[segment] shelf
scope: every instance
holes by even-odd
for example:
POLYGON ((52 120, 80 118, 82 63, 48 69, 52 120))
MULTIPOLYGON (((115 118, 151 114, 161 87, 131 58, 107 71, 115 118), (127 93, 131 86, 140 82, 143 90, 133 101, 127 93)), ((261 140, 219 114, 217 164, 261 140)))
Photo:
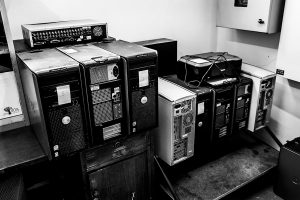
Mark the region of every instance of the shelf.
MULTIPOLYGON (((17 65, 17 61, 11 32, 6 8, 5 1, 0 0, 0 74, 3 74, 11 72, 14 74, 14 81, 17 87, 12 93, 17 92, 18 94, 18 102, 19 100, 18 106, 21 110, 22 116, 12 117, 14 118, 9 118, 0 121, 0 133, 6 131, 16 129, 23 126, 27 126, 30 124, 29 121, 25 101, 25 97, 23 92, 23 88, 20 76, 19 69, 17 65)), ((5 101, 8 95, 4 95, 1 99, 2 101, 0 106, 2 107, 3 101, 5 101)), ((12 92, 8 93, 9 94, 12 92)))
MULTIPOLYGON (((233 151, 205 164, 195 164, 198 162, 191 160, 185 164, 183 162, 180 166, 172 168, 164 166, 164 170, 170 180, 175 192, 180 200, 195 199, 211 200, 220 199, 247 185, 248 184, 257 179, 276 167, 279 154, 279 152, 271 147, 263 143, 248 136, 244 136, 239 138, 236 142, 239 141, 239 147, 233 151)), ((207 149, 206 153, 208 154, 213 149, 207 149)), ((232 144, 228 143, 228 148, 232 147, 232 144)))
POLYGON ((13 168, 19 168, 23 166, 27 166, 47 160, 46 156, 42 150, 30 127, 23 127, 21 128, 1 133, 0 134, 0 174, 4 172, 13 168))

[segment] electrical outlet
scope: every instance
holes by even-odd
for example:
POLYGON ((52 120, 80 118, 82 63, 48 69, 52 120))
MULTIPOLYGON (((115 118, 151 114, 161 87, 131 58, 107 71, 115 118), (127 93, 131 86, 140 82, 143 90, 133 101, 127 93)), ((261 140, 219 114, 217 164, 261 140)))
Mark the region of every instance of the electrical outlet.
POLYGON ((276 74, 283 75, 284 75, 284 70, 280 69, 276 69, 276 74))

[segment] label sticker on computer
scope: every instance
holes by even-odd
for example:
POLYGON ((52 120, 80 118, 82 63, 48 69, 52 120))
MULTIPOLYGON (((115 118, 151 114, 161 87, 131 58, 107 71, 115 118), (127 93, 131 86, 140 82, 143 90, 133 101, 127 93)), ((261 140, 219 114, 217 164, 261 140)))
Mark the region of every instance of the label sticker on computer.
POLYGON ((200 64, 209 62, 210 61, 200 58, 193 58, 195 59, 191 59, 190 61, 195 63, 200 64))
POLYGON ((197 114, 199 115, 204 113, 205 107, 204 106, 204 102, 200 102, 202 103, 198 103, 198 110, 197 114))
POLYGON ((58 100, 58 105, 62 105, 64 104, 71 103, 71 98, 70 85, 62 85, 64 86, 60 86, 56 87, 57 94, 58 100))
POLYGON ((139 87, 144 87, 149 85, 149 74, 148 70, 142 70, 144 71, 139 71, 139 87))
POLYGON ((68 54, 76 53, 77 51, 74 49, 68 48, 70 49, 64 49, 63 51, 68 54))

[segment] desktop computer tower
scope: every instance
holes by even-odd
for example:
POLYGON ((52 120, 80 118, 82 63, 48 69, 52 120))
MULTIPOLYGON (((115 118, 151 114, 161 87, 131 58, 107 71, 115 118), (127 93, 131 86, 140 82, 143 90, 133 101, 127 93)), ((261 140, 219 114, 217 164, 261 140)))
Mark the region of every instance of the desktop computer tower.
POLYGON ((108 43, 92 43, 96 46, 121 56, 125 74, 125 83, 126 99, 128 99, 127 107, 129 130, 128 129, 129 134, 135 133, 154 128, 158 126, 158 96, 157 81, 158 77, 157 72, 157 51, 132 43, 120 40, 119 40, 108 43))
POLYGON ((83 149, 87 146, 87 137, 85 111, 83 104, 83 93, 79 68, 79 63, 60 52, 55 49, 43 49, 19 53, 17 54, 27 107, 32 127, 44 151, 48 157, 50 159, 68 155, 83 149))
POLYGON ((214 110, 215 110, 214 114, 213 125, 213 135, 212 137, 213 143, 219 142, 218 141, 228 137, 233 134, 233 126, 235 107, 235 82, 224 82, 220 79, 214 79, 216 80, 211 79, 208 83, 206 80, 204 84, 213 89, 215 93, 214 110))
POLYGON ((154 130, 154 140, 155 152, 158 156, 161 159, 169 165, 172 166, 185 160, 193 156, 194 154, 195 127, 196 109, 196 94, 172 82, 162 78, 158 78, 159 106, 159 127, 154 130))
POLYGON ((237 132, 241 130, 246 130, 248 126, 249 115, 250 111, 251 100, 252 92, 252 80, 249 78, 243 77, 241 76, 237 79, 240 80, 236 83, 235 88, 235 109, 233 127, 233 132, 237 132))
POLYGON ((213 128, 213 124, 215 104, 215 92, 213 89, 206 87, 197 87, 189 86, 181 80, 176 77, 176 75, 170 75, 163 78, 183 87, 195 93, 196 95, 196 106, 195 131, 194 158, 201 158, 206 149, 212 144, 213 128))
POLYGON ((157 51, 158 55, 158 76, 161 77, 167 76, 169 75, 176 74, 177 54, 177 41, 175 40, 170 39, 166 38, 161 38, 157 39, 150 40, 135 42, 135 43, 157 51))
POLYGON ((107 51, 90 44, 79 44, 77 45, 60 47, 56 48, 70 57, 80 63, 82 79, 84 83, 85 93, 86 107, 88 119, 92 145, 96 145, 113 138, 127 134, 126 111, 126 103, 124 81, 124 72, 120 60, 120 56, 107 51))
POLYGON ((251 102, 249 118, 248 126, 248 130, 252 132, 264 127, 267 125, 270 119, 272 105, 274 89, 275 89, 276 74, 272 72, 250 65, 243 63, 242 67, 242 71, 241 75, 248 78, 252 79, 253 83, 251 102))
POLYGON ((277 175, 276 180, 274 184, 274 192, 279 196, 284 199, 292 200, 296 200, 300 198, 300 175, 299 171, 300 163, 300 138, 298 137, 290 141, 288 141, 285 145, 280 148, 280 151, 278 160, 277 175))
POLYGON ((26 190, 25 188, 22 174, 18 173, 12 175, 8 173, 1 175, 0 184, 0 199, 3 200, 25 200, 27 199, 26 190))

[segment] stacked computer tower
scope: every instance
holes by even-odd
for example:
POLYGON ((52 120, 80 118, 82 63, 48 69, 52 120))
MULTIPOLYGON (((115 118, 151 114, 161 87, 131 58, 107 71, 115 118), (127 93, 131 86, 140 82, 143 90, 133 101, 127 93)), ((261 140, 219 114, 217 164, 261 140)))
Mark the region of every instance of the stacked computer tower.
POLYGON ((267 126, 270 120, 273 99, 274 89, 275 91, 276 74, 272 72, 263 69, 247 64, 243 63, 242 67, 242 71, 241 76, 249 78, 253 81, 252 96, 250 108, 249 117, 248 130, 252 132, 267 126))
POLYGON ((211 52, 208 53, 184 56, 179 59, 177 63, 177 74, 163 76, 159 81, 158 87, 159 101, 159 127, 155 129, 155 151, 159 158, 171 166, 192 157, 201 160, 206 150, 211 150, 220 145, 224 145, 233 138, 239 137, 241 132, 252 132, 266 126, 269 121, 276 74, 256 67, 247 65, 242 63, 242 59, 236 56, 223 52, 211 52), (184 109, 193 109, 193 114, 188 118, 184 116, 182 110, 187 111, 184 109), (188 98, 195 103, 188 106, 184 103, 188 98), (178 119, 186 119, 194 125, 187 127, 187 121, 178 119), (193 150, 190 149, 190 155, 188 146, 194 144, 193 150), (178 157, 177 151, 179 148, 180 152, 181 157, 178 157), (194 138, 194 142, 189 141, 191 137, 194 138), (188 132, 190 128, 194 128, 192 132, 188 132), (195 97, 191 97, 192 93, 195 97))
POLYGON ((53 179, 61 183, 62 197, 66 199, 129 199, 133 198, 142 199, 150 199, 152 195, 151 190, 153 153, 152 148, 152 135, 149 131, 158 126, 158 84, 157 51, 129 42, 108 38, 107 31, 107 24, 89 20, 76 20, 70 21, 41 24, 23 25, 23 31, 26 44, 17 54, 31 124, 38 139, 53 165, 53 179), (112 179, 118 186, 113 189, 109 183, 112 179), (119 176, 110 176, 110 172, 116 172, 119 176), (135 177, 133 182, 130 177, 135 177))

